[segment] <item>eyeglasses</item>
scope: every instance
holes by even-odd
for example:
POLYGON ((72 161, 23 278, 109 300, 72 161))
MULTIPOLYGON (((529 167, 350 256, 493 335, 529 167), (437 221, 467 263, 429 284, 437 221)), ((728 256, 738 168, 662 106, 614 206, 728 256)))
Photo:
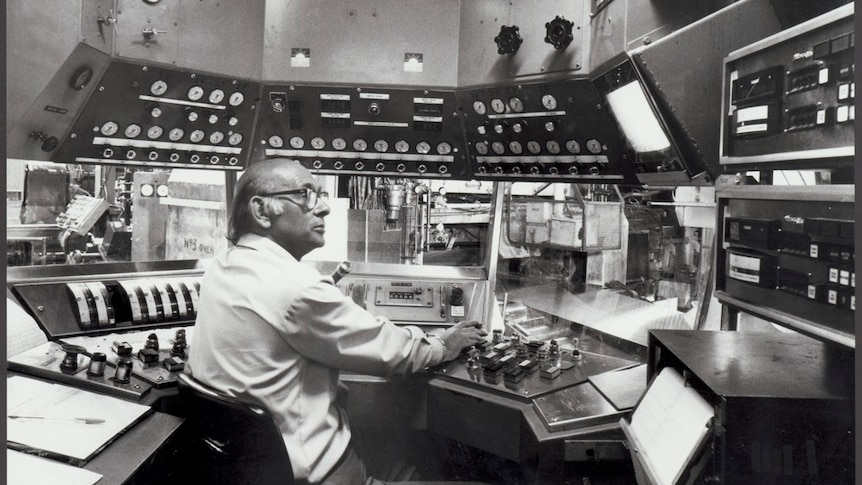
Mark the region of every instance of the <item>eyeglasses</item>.
POLYGON ((279 196, 298 194, 302 194, 302 202, 300 202, 290 198, 284 198, 305 207, 306 210, 311 211, 316 207, 319 200, 325 201, 329 201, 329 194, 326 192, 319 189, 315 189, 308 187, 296 189, 267 193, 261 194, 259 195, 263 197, 267 197, 282 198, 279 196))

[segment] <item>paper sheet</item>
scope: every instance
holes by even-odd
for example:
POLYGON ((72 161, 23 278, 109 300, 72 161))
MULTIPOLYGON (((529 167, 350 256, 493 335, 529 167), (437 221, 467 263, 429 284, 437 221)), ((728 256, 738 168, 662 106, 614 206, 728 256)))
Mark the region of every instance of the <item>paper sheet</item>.
POLYGON ((6 307, 7 305, 7 357, 11 357, 20 353, 36 347, 48 341, 46 336, 33 318, 27 313, 14 301, 7 297, 6 307))
POLYGON ((16 451, 7 449, 7 485, 93 485, 101 479, 102 475, 80 468, 75 467, 45 458, 39 457, 16 451))

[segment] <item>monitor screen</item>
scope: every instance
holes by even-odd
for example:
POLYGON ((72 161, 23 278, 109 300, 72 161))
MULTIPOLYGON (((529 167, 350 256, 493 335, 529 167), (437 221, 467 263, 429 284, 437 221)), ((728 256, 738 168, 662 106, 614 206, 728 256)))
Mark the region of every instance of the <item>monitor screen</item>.
POLYGON ((617 121, 623 134, 634 151, 638 153, 666 151, 671 148, 671 144, 654 113, 638 81, 632 81, 612 91, 607 94, 607 101, 613 114, 617 121))

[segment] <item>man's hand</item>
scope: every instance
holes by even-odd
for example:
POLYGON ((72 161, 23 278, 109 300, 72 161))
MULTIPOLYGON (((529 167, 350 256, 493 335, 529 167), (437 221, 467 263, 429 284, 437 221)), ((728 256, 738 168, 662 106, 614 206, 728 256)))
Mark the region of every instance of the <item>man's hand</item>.
POLYGON ((462 321, 442 332, 439 337, 444 343, 447 349, 444 361, 452 360, 458 356, 464 348, 483 341, 488 332, 483 329, 480 322, 472 320, 462 321))

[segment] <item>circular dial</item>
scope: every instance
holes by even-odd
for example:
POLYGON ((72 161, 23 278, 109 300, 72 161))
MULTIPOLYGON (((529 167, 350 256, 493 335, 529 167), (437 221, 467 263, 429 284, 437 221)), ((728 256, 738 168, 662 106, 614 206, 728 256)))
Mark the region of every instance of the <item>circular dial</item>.
POLYGON ((488 152, 488 143, 483 141, 481 142, 476 143, 475 148, 477 152, 481 155, 486 155, 488 152))
POLYGON ((234 92, 230 95, 229 100, 229 104, 232 106, 237 106, 241 104, 244 100, 244 95, 240 92, 234 92))
POLYGON ((204 89, 202 87, 195 85, 190 88, 187 94, 188 99, 194 101, 198 101, 202 97, 204 93, 204 89))
POLYGON ((346 147, 346 141, 342 138, 339 137, 332 140, 332 145, 335 150, 344 150, 346 147))
POLYGON ((473 102, 473 108, 476 113, 480 115, 484 115, 486 113, 487 109, 485 103, 479 100, 477 100, 473 102))
POLYGON ((324 148, 325 146, 325 141, 320 137, 314 137, 310 142, 312 148, 319 150, 324 148))
POLYGON ((168 194, 169 190, 167 185, 163 184, 159 184, 156 189, 156 192, 159 197, 166 197, 168 194))
POLYGON ((451 145, 447 142, 442 142, 437 145, 437 152, 441 155, 447 155, 451 153, 452 149, 451 145))
POLYGON ((181 140, 184 135, 184 130, 180 128, 174 128, 169 131, 168 137, 170 141, 176 142, 180 140, 181 140))
POLYGON ((561 150, 558 142, 554 140, 551 140, 546 143, 546 147, 549 153, 554 154, 559 154, 561 150))
POLYGON ((388 141, 384 140, 381 139, 374 142, 374 149, 378 152, 385 152, 388 150, 389 146, 388 141))
POLYGON ((499 113, 503 113, 505 110, 505 105, 503 101, 499 99, 495 98, 491 100, 491 107, 494 112, 499 113))
POLYGON ((142 184, 140 188, 140 192, 142 196, 149 197, 153 195, 155 190, 152 184, 142 184))
POLYGON ((512 97, 509 101, 509 106, 511 110, 518 113, 523 112, 524 108, 523 102, 520 98, 516 97, 512 97))
POLYGON ((545 94, 542 98, 542 103, 544 107, 548 110, 552 110, 556 109, 557 105, 556 99, 553 95, 549 94, 545 94))
POLYGON ((190 134, 189 138, 191 142, 196 143, 200 142, 205 136, 205 134, 203 130, 195 130, 190 133, 190 134))
POLYGON ((504 154, 505 150, 505 145, 501 142, 493 142, 491 147, 493 152, 499 155, 500 155, 504 154))
POLYGON ((300 149, 304 147, 304 141, 301 137, 297 136, 293 136, 289 141, 290 146, 295 149, 300 149))
POLYGON ((566 142, 566 147, 567 151, 572 154, 576 154, 580 153, 581 149, 579 143, 574 140, 570 140, 566 142))
POLYGON ((277 149, 283 147, 283 139, 279 136, 277 135, 273 135, 269 137, 268 142, 270 146, 277 149))
POLYGON ((225 94, 223 90, 219 89, 215 89, 211 91, 208 98, 210 103, 217 104, 223 101, 225 94))
POLYGON ((359 138, 355 140, 354 139, 353 146, 354 150, 359 151, 365 151, 367 148, 367 142, 363 139, 359 138))
POLYGON ((400 153, 404 153, 408 151, 409 149, 409 145, 406 141, 402 140, 398 140, 400 141, 396 142, 395 147, 396 151, 400 153))
POLYGON ((520 142, 516 141, 511 141, 509 144, 509 148, 510 150, 513 154, 518 155, 522 154, 523 150, 523 148, 520 142))
POLYGON ((104 136, 112 136, 117 133, 119 127, 116 122, 112 121, 107 121, 101 126, 100 131, 104 136))
POLYGON ((425 142, 426 141, 422 141, 417 144, 416 148, 417 152, 421 154, 425 154, 429 153, 431 148, 429 143, 425 142))
POLYGON ((595 139, 589 139, 586 143, 587 150, 591 153, 596 154, 601 153, 602 149, 601 143, 595 139))
POLYGON ((242 142, 243 138, 242 134, 238 133, 233 133, 229 135, 228 142, 231 146, 235 146, 240 144, 242 142))
POLYGON ((140 135, 142 130, 140 125, 134 123, 127 126, 124 133, 127 138, 135 138, 140 135))
POLYGON ((218 144, 222 142, 224 138, 224 133, 220 131, 215 131, 210 134, 209 140, 211 144, 218 144))
POLYGON ((162 136, 163 132, 164 131, 162 127, 157 125, 154 125, 149 128, 147 132, 147 137, 150 139, 156 139, 162 136))
POLYGON ((530 153, 536 155, 534 154, 539 154, 541 151, 541 145, 536 141, 532 140, 527 143, 527 148, 530 153))
POLYGON ((163 95, 166 91, 168 87, 164 81, 160 80, 156 80, 151 84, 150 89, 151 94, 155 96, 159 96, 163 95))

